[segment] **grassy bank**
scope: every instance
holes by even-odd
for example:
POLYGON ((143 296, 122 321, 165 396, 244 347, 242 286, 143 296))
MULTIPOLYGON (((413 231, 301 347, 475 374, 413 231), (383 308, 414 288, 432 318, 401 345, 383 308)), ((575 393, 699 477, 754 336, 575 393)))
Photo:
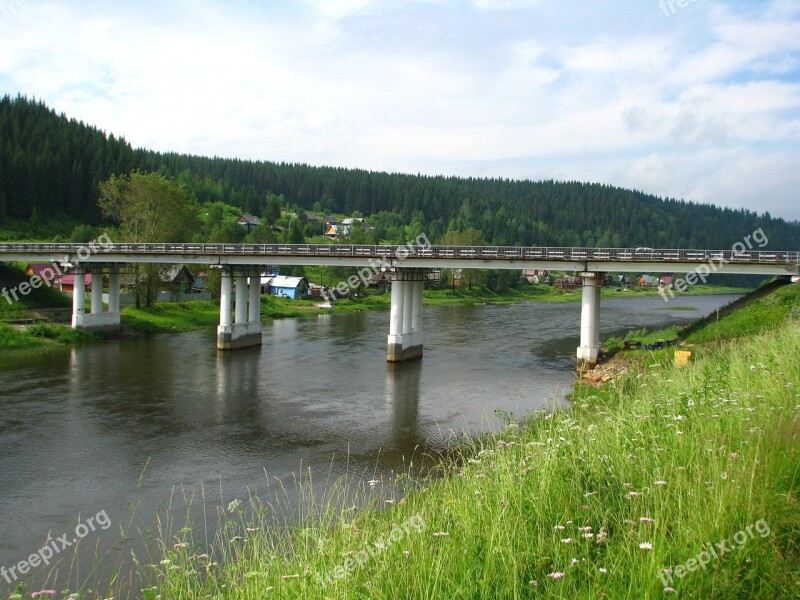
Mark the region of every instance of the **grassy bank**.
POLYGON ((800 481, 798 472, 800 420, 800 322, 790 318, 768 330, 705 346, 698 359, 683 369, 674 368, 670 360, 652 362, 649 371, 619 379, 601 390, 578 386, 573 409, 510 424, 505 432, 465 441, 454 457, 441 465, 441 474, 417 491, 390 504, 371 485, 360 488, 368 506, 387 510, 341 511, 335 497, 323 506, 305 502, 300 523, 286 535, 275 535, 274 512, 254 499, 229 505, 211 549, 183 531, 162 530, 164 553, 143 568, 145 598, 182 598, 660 598, 672 593, 693 598, 795 598, 800 588, 800 481))

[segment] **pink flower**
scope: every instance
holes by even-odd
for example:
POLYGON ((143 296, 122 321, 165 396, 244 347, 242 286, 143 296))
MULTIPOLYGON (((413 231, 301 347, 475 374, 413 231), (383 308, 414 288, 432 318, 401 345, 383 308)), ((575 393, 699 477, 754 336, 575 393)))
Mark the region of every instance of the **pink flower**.
POLYGON ((562 572, 554 572, 548 574, 547 577, 556 580, 561 579, 566 575, 562 572))
POLYGON ((55 596, 57 592, 54 590, 42 590, 37 592, 33 592, 31 595, 32 598, 38 598, 38 597, 47 595, 48 596, 55 596))

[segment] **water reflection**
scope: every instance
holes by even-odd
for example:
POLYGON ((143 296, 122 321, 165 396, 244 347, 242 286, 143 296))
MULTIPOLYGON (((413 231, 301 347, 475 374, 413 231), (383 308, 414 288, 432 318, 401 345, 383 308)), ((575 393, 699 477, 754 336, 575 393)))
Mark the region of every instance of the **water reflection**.
POLYGON ((417 443, 420 438, 419 423, 419 412, 421 377, 423 367, 421 360, 405 364, 387 363, 386 374, 386 395, 387 415, 391 423, 391 429, 392 444, 399 448, 406 448, 417 443))

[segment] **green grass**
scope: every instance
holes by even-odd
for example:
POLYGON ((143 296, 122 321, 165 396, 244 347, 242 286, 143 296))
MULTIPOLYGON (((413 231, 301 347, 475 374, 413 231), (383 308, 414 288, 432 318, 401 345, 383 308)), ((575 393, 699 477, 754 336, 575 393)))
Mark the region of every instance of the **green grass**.
POLYGON ((136 308, 132 306, 124 308, 121 315, 122 325, 141 332, 149 333, 187 331, 209 328, 219 324, 219 307, 217 303, 210 301, 191 301, 193 302, 170 303, 159 303, 149 307, 136 308))
POLYGON ((573 410, 538 416, 496 434, 465 441, 452 459, 441 465, 442 476, 378 512, 383 495, 363 485, 360 492, 368 510, 341 509, 343 498, 333 493, 322 506, 304 496, 300 522, 283 535, 272 508, 252 498, 231 505, 221 518, 221 529, 210 549, 183 530, 174 531, 162 522, 163 555, 142 566, 146 598, 473 598, 663 598, 665 591, 658 573, 684 563, 716 542, 745 538, 734 550, 670 584, 682 596, 697 598, 794 598, 800 583, 799 445, 800 421, 800 326, 795 320, 770 332, 715 347, 705 358, 679 371, 667 363, 647 374, 620 380, 603 392, 578 388, 573 410), (387 544, 381 551, 374 548, 379 540, 387 544))
POLYGON ((750 335, 780 326, 788 318, 800 318, 800 285, 794 285, 784 286, 768 296, 756 300, 744 308, 718 321, 713 315, 690 328, 686 341, 693 344, 732 339, 738 337, 750 335))

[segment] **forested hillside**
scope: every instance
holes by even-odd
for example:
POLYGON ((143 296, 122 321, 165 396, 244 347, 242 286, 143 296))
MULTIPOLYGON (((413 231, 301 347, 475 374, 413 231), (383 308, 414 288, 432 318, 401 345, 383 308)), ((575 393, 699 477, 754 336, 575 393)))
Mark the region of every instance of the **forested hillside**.
POLYGON ((199 202, 224 201, 259 216, 264 213, 267 194, 283 195, 287 204, 320 211, 351 214, 355 211, 368 215, 386 210, 401 215, 405 222, 421 221, 432 240, 449 230, 480 229, 489 243, 504 245, 556 245, 727 248, 760 226, 768 234, 771 249, 797 249, 800 245, 800 225, 750 211, 726 209, 658 197, 604 185, 570 182, 541 182, 388 174, 349 169, 158 153, 143 149, 134 149, 123 139, 55 113, 41 102, 7 96, 0 100, 0 226, 7 220, 28 222, 61 218, 98 225, 103 220, 97 205, 99 183, 113 174, 125 174, 135 170, 157 172, 183 182, 199 202))

